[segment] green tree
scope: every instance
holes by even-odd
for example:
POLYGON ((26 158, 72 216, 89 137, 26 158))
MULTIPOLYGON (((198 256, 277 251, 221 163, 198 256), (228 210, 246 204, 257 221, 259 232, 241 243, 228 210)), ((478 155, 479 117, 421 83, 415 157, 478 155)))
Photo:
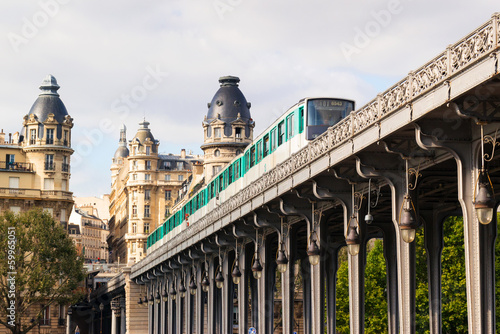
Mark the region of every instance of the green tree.
POLYGON ((370 334, 376 334, 387 333, 388 329, 387 298, 387 294, 386 287, 387 283, 386 278, 386 266, 383 251, 383 240, 376 240, 374 245, 367 255, 367 259, 365 271, 365 333, 370 334))
MULTIPOLYGON (((443 224, 443 235, 444 246, 441 257, 442 273, 441 283, 442 285, 442 333, 468 333, 467 316, 466 280, 464 240, 463 217, 448 217, 443 224)), ((430 333, 429 326, 429 309, 428 290, 427 267, 427 257, 424 244, 423 228, 417 232, 416 243, 416 317, 417 333, 430 333)))
MULTIPOLYGON (((467 333, 467 308, 466 291, 464 237, 463 222, 462 217, 451 217, 446 219, 443 226, 444 236, 444 246, 441 259, 442 267, 442 333, 467 333)), ((382 240, 377 240, 372 248, 368 250, 365 274, 365 333, 380 333, 387 332, 387 325, 386 268, 385 260, 383 256, 383 244, 382 240)), ((420 334, 430 333, 429 328, 429 311, 427 265, 427 256, 424 245, 424 229, 418 229, 415 242, 416 252, 416 332, 420 334)), ((339 257, 340 264, 337 276, 337 333, 349 333, 349 299, 348 288, 349 284, 347 262, 339 257)), ((497 277, 500 277, 500 242, 496 244, 496 269, 497 277)), ((500 312, 499 298, 497 298, 497 320, 500 312)), ((497 279, 497 296, 499 296, 500 283, 497 279)))
MULTIPOLYGON (((383 253, 383 240, 377 240, 373 243, 368 243, 368 249, 365 273, 365 333, 371 333, 378 334, 387 332, 388 328, 387 302, 386 281, 386 272, 385 259, 383 253)), ((350 333, 349 314, 349 296, 348 265, 346 257, 339 256, 340 265, 337 275, 337 320, 336 318, 337 333, 350 333)))
POLYGON ((8 328, 12 333, 21 334, 26 333, 38 324, 42 318, 42 311, 39 305, 48 306, 54 304, 69 305, 82 296, 76 293, 79 284, 84 278, 83 259, 79 259, 75 246, 60 224, 54 221, 50 214, 43 212, 39 209, 17 214, 7 211, 0 215, 0 246, 4 253, 0 257, 0 323, 8 328))
POLYGON ((348 267, 348 263, 347 258, 343 259, 343 254, 339 254, 339 267, 337 273, 336 298, 336 333, 342 334, 346 334, 350 333, 349 302, 349 288, 348 267))

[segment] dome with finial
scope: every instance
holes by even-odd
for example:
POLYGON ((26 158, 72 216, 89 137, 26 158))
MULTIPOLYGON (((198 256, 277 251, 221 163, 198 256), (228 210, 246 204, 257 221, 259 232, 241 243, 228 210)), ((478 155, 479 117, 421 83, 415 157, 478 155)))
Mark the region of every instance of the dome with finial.
POLYGON ((209 109, 204 121, 208 124, 217 119, 226 123, 225 130, 226 135, 230 135, 231 131, 231 122, 238 120, 248 123, 252 123, 250 111, 251 104, 248 102, 238 86, 240 79, 234 76, 224 76, 219 78, 220 87, 214 96, 212 100, 208 105, 209 109))
POLYGON ((120 135, 119 146, 116 151, 114 155, 114 160, 116 161, 121 158, 125 158, 129 156, 129 149, 127 148, 126 137, 126 127, 123 123, 120 129, 120 135))
POLYGON ((65 118, 68 114, 67 110, 63 102, 59 97, 58 90, 60 88, 55 77, 49 74, 45 78, 39 88, 40 88, 41 92, 29 111, 28 115, 34 114, 39 122, 44 122, 48 117, 50 113, 54 114, 55 120, 59 123, 63 123, 65 118))
POLYGON ((144 119, 140 124, 139 122, 140 127, 137 132, 133 139, 133 141, 139 141, 140 144, 144 144, 144 143, 148 137, 152 142, 155 142, 154 136, 152 135, 151 131, 148 127, 150 123, 148 122, 144 119))

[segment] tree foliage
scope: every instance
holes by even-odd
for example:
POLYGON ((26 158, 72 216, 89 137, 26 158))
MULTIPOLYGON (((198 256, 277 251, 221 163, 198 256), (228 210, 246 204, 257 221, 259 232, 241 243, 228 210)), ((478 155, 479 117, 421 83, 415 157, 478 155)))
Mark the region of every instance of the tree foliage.
MULTIPOLYGON (((443 226, 444 236, 444 246, 441 259, 442 269, 442 333, 467 333, 467 308, 465 268, 464 234, 462 217, 451 217, 446 219, 443 226)), ((383 240, 377 240, 372 248, 368 250, 365 272, 365 333, 386 333, 388 329, 386 285, 386 266, 383 254, 383 240)), ((424 244, 424 229, 419 229, 415 240, 416 252, 416 333, 430 333, 429 326, 429 307, 427 261, 427 256, 424 244)), ((349 333, 349 285, 347 261, 339 259, 340 266, 337 275, 337 317, 336 321, 338 333, 349 333)), ((500 242, 496 244, 496 276, 500 278, 500 242)), ((497 298, 497 325, 500 309, 499 298, 497 298)), ((499 295, 500 283, 497 279, 497 295, 499 295)))
POLYGON ((59 223, 55 222, 50 214, 43 212, 39 209, 17 214, 7 211, 0 215, 0 246, 3 252, 0 256, 0 323, 10 329, 12 333, 20 334, 25 333, 38 324, 42 318, 42 310, 39 305, 48 306, 54 304, 70 304, 80 297, 76 292, 78 285, 84 278, 83 259, 79 258, 74 244, 59 223), (15 313, 15 320, 7 316, 15 313), (11 311, 14 304, 15 312, 11 311))

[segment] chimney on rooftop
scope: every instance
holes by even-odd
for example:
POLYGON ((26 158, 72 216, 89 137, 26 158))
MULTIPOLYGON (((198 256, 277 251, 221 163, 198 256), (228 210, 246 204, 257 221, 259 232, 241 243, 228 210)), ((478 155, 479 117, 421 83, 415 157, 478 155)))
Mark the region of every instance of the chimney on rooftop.
POLYGON ((185 149, 181 149, 181 158, 184 159, 186 158, 186 150, 185 149))

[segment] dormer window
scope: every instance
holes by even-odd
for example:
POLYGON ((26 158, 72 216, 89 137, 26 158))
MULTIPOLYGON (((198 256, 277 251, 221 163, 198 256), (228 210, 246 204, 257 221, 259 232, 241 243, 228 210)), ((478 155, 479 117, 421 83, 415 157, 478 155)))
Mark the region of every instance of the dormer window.
POLYGON ((63 141, 64 141, 63 144, 65 146, 69 146, 69 132, 68 130, 64 130, 63 141))
POLYGON ((217 138, 221 138, 221 128, 214 128, 214 137, 217 138))
POLYGON ((30 132, 30 145, 34 145, 36 142, 36 129, 31 129, 30 132))
POLYGON ((151 147, 150 146, 146 146, 146 155, 150 155, 150 151, 151 147))
POLYGON ((54 144, 54 129, 47 129, 46 136, 46 144, 54 144))
POLYGON ((242 128, 237 127, 236 129, 235 127, 235 137, 237 138, 241 138, 242 136, 242 128))

